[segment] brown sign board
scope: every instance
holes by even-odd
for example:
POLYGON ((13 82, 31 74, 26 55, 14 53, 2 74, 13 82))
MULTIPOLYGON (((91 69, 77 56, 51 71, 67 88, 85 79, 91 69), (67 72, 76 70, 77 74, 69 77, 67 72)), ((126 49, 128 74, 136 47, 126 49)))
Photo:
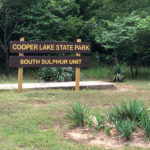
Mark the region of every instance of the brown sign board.
POLYGON ((84 56, 79 57, 73 56, 56 56, 58 57, 54 56, 11 56, 10 59, 10 67, 90 67, 91 61, 90 57, 88 56, 84 57, 84 56))
POLYGON ((91 43, 87 42, 41 42, 37 42, 21 41, 11 41, 10 44, 10 52, 13 53, 90 53, 91 51, 91 43))

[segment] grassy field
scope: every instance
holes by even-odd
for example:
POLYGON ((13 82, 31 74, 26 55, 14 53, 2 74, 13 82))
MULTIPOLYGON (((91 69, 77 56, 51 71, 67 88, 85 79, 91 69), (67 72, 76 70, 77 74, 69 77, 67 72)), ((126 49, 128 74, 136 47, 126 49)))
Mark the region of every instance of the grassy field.
MULTIPOLYGON (((110 81, 113 73, 114 71, 114 67, 112 66, 93 65, 91 68, 86 69, 81 68, 81 80, 105 80, 110 81)), ((23 78, 23 83, 29 83, 44 82, 39 80, 37 74, 38 70, 36 69, 26 68, 28 69, 24 69, 23 78)), ((11 73, 8 79, 4 74, 3 72, 2 74, 0 69, 0 84, 11 83, 15 83, 19 82, 17 80, 18 73, 17 69, 13 69, 12 71, 11 69, 11 73)), ((146 67, 142 67, 141 66, 139 75, 137 79, 140 80, 150 80, 150 69, 146 67)), ((126 78, 127 79, 131 79, 131 77, 130 68, 126 66, 123 66, 124 74, 126 78)))
MULTIPOLYGON (((102 90, 104 91, 90 90, 88 89, 77 92, 66 90, 27 90, 20 94, 16 93, 16 91, 6 91, 0 92, 0 150, 104 150, 104 147, 88 147, 79 143, 67 140, 63 137, 66 129, 65 108, 68 108, 73 102, 78 101, 91 107, 93 113, 99 111, 103 112, 108 112, 113 105, 121 101, 128 101, 132 99, 137 99, 147 104, 147 106, 150 106, 150 81, 142 81, 134 80, 132 81, 127 81, 123 83, 117 84, 119 90, 102 90), (59 128, 55 127, 59 126, 59 128)), ((137 150, 137 149, 142 150, 142 148, 132 148, 128 146, 121 149, 128 150, 132 149, 137 150)))

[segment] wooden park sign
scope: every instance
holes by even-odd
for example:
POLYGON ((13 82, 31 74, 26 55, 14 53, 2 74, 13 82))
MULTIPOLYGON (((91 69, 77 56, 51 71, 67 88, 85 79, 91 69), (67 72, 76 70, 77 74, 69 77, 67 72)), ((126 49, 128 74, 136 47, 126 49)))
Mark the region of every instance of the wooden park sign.
POLYGON ((91 51, 91 47, 90 43, 86 42, 79 43, 77 42, 30 42, 26 41, 22 42, 18 41, 12 41, 14 42, 10 42, 10 52, 13 53, 20 53, 18 52, 25 53, 90 53, 91 51))
POLYGON ((76 67, 76 85, 75 90, 77 91, 79 90, 80 72, 80 67, 89 67, 90 65, 91 60, 89 56, 81 56, 80 52, 81 53, 90 53, 91 51, 91 44, 87 42, 83 42, 79 39, 75 42, 32 42, 24 41, 24 38, 21 38, 20 41, 14 41, 10 42, 10 52, 13 53, 19 53, 19 56, 10 56, 10 67, 17 67, 19 68, 18 73, 18 92, 20 93, 22 92, 22 88, 23 68, 26 67, 76 67), (24 56, 24 53, 76 53, 76 56, 24 56))

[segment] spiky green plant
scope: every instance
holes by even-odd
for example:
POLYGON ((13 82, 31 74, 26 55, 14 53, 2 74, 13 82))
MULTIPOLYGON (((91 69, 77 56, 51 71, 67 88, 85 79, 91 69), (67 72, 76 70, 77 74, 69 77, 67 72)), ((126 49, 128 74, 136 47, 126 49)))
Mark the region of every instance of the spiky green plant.
POLYGON ((105 132, 109 137, 111 134, 110 132, 112 128, 108 126, 105 126, 105 132))
POLYGON ((114 124, 116 128, 120 133, 121 135, 119 136, 122 136, 126 138, 126 140, 129 140, 131 137, 132 131, 134 127, 135 129, 135 123, 133 120, 132 122, 129 120, 121 120, 123 121, 118 121, 114 122, 114 124))
POLYGON ((118 105, 117 107, 114 103, 114 106, 110 112, 108 114, 108 119, 111 121, 116 121, 123 120, 127 117, 126 116, 124 112, 124 106, 125 104, 124 103, 120 103, 119 107, 118 105))
POLYGON ((44 82, 53 81, 60 81, 58 82, 70 81, 74 80, 74 74, 75 76, 74 70, 70 67, 60 67, 62 68, 58 67, 53 67, 51 68, 43 68, 39 70, 37 77, 41 80, 46 81, 44 82))
POLYGON ((96 117, 97 123, 99 124, 96 125, 96 129, 99 130, 100 130, 100 129, 102 126, 104 118, 101 114, 97 114, 96 117))
POLYGON ((71 109, 66 109, 66 117, 71 127, 85 126, 84 125, 84 121, 86 110, 86 109, 85 105, 81 105, 79 102, 75 102, 71 107, 71 109))
POLYGON ((87 115, 86 115, 85 119, 87 124, 90 129, 92 125, 92 117, 91 117, 87 115))
POLYGON ((141 123, 140 121, 141 125, 141 126, 144 130, 146 134, 147 138, 150 138, 150 117, 148 115, 145 117, 141 118, 141 123))
POLYGON ((139 122, 140 120, 141 115, 144 115, 142 114, 147 112, 146 108, 144 104, 136 100, 131 100, 126 106, 125 108, 124 106, 124 111, 127 117, 132 121, 133 120, 139 122))
POLYGON ((139 122, 141 117, 142 114, 143 116, 144 112, 146 115, 147 111, 146 108, 144 104, 136 100, 132 100, 127 103, 127 104, 122 102, 121 101, 120 106, 118 106, 114 105, 113 109, 111 111, 108 115, 109 115, 109 118, 111 121, 116 120, 123 120, 127 119, 125 120, 130 119, 132 121, 134 121, 139 122))
POLYGON ((122 69, 121 65, 117 64, 114 69, 114 73, 112 77, 112 81, 115 82, 123 82, 125 78, 123 74, 123 67, 122 69))

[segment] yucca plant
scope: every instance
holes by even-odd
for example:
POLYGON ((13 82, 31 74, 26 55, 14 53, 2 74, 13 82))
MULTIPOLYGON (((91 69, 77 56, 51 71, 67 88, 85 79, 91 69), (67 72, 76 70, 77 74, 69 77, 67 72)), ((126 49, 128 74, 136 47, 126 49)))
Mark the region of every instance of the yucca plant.
POLYGON ((121 101, 120 106, 118 106, 114 105, 113 109, 111 111, 108 115, 109 115, 109 119, 112 121, 115 120, 123 120, 127 119, 125 120, 130 119, 132 121, 134 121, 139 122, 142 115, 147 113, 147 112, 146 108, 144 104, 136 100, 132 100, 127 103, 127 104, 122 102, 121 101))
POLYGON ((112 76, 112 81, 115 82, 123 82, 125 78, 123 74, 123 68, 118 64, 117 64, 114 69, 114 74, 112 76))
POLYGON ((140 121, 141 125, 141 126, 144 130, 146 134, 147 138, 150 138, 150 117, 148 116, 141 118, 141 123, 140 121))
POLYGON ((147 112, 146 109, 145 105, 142 103, 136 100, 131 100, 124 108, 124 113, 126 114, 127 118, 129 118, 132 122, 132 120, 135 121, 139 122, 140 120, 141 115, 142 115, 147 112))
POLYGON ((85 119, 87 124, 90 129, 92 125, 92 117, 91 117, 87 115, 86 115, 85 119))
POLYGON ((85 126, 84 125, 84 121, 86 110, 86 109, 85 105, 81 105, 79 102, 75 102, 71 107, 71 109, 66 109, 66 117, 71 127, 85 126))
POLYGON ((101 114, 97 114, 96 117, 97 122, 96 129, 99 130, 100 130, 100 129, 102 126, 104 118, 101 114))
POLYGON ((129 140, 131 137, 132 131, 135 127, 136 125, 134 121, 131 122, 130 120, 123 120, 119 121, 113 122, 116 128, 120 133, 121 135, 119 136, 122 136, 126 138, 126 140, 129 140))
POLYGON ((39 79, 45 81, 45 82, 52 81, 60 81, 58 82, 70 81, 74 80, 75 76, 74 78, 75 75, 74 70, 70 67, 60 67, 62 68, 58 67, 54 67, 52 68, 43 68, 39 70, 38 75, 37 75, 39 79))
POLYGON ((111 134, 110 132, 112 128, 108 126, 105 126, 105 132, 109 137, 111 134))
POLYGON ((126 117, 126 113, 125 115, 124 110, 125 104, 124 103, 120 103, 119 107, 118 105, 117 107, 114 103, 114 107, 112 109, 108 114, 108 119, 111 121, 115 121, 124 120, 126 117))
POLYGON ((123 82, 124 80, 124 75, 120 74, 116 73, 118 74, 114 74, 112 77, 112 82, 123 82))

